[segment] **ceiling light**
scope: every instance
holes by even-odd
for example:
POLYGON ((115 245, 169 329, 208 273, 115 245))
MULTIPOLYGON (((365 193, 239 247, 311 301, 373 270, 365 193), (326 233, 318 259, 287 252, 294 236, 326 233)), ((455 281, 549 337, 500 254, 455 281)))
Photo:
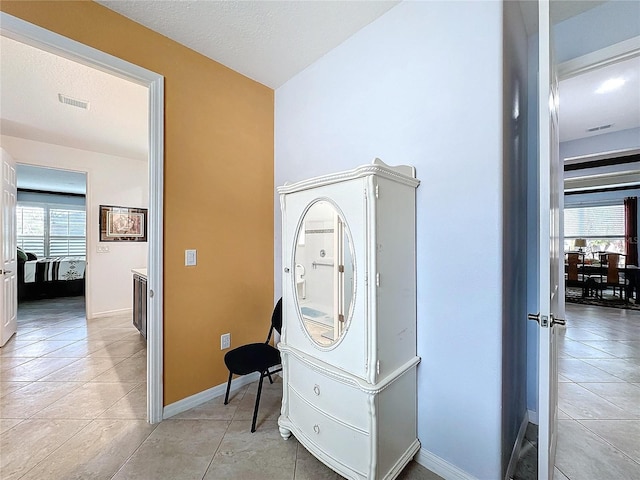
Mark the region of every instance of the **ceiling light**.
POLYGON ((621 77, 613 78, 604 81, 600 86, 595 92, 599 94, 606 93, 613 91, 621 87, 626 83, 625 79, 621 77))

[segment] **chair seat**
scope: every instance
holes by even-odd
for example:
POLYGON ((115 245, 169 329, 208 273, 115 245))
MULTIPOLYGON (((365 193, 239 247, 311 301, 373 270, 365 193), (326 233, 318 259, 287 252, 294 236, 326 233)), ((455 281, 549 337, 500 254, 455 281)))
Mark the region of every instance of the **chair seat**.
POLYGON ((230 372, 239 375, 245 375, 254 372, 262 372, 269 368, 281 363, 280 352, 274 347, 269 344, 261 343, 254 343, 241 346, 234 349, 225 354, 224 361, 230 372))

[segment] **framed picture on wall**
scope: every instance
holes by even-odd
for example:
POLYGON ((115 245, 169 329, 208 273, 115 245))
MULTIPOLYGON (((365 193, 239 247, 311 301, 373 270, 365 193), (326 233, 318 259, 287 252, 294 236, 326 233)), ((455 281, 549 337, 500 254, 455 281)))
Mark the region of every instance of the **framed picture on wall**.
POLYGON ((147 209, 104 205, 100 205, 99 226, 99 242, 119 241, 134 242, 147 242, 147 209))

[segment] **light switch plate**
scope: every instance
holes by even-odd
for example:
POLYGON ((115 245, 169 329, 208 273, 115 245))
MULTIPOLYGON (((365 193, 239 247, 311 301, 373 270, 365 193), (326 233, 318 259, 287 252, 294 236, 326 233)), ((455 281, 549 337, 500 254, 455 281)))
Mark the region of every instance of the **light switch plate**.
POLYGON ((185 250, 185 266, 195 266, 197 263, 197 251, 194 249, 187 249, 189 250, 185 250))
POLYGON ((110 249, 109 250, 109 246, 105 245, 98 245, 96 248, 96 252, 99 253, 109 253, 110 249))

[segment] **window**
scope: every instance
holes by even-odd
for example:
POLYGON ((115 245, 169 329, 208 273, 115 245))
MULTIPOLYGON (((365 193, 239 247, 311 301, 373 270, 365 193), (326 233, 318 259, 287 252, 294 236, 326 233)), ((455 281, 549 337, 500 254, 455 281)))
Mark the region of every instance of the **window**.
POLYGON ((586 253, 602 251, 624 253, 625 221, 624 204, 615 205, 607 205, 580 207, 567 207, 564 211, 564 231, 565 239, 564 246, 565 250, 575 250, 575 239, 584 238, 587 242, 586 253))
POLYGON ((86 252, 86 214, 84 207, 64 206, 59 206, 51 204, 39 204, 17 203, 17 235, 18 245, 27 252, 33 253, 38 257, 61 256, 84 256, 86 252))

